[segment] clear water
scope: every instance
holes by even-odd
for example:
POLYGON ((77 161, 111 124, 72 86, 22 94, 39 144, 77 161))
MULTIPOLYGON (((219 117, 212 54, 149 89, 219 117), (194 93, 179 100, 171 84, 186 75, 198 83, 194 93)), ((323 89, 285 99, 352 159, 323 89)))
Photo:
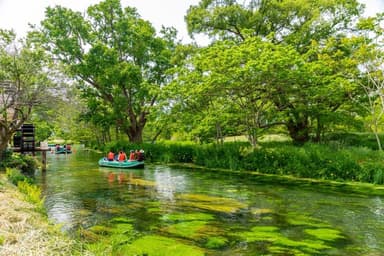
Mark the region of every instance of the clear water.
POLYGON ((37 174, 37 180, 42 187, 49 218, 55 222, 63 225, 63 229, 73 234, 77 230, 92 230, 93 227, 110 225, 110 221, 119 218, 130 219, 136 235, 127 243, 131 243, 143 236, 153 235, 175 239, 175 241, 197 248, 207 255, 384 255, 384 197, 355 194, 330 187, 312 186, 308 184, 288 183, 261 180, 257 177, 199 170, 173 168, 162 165, 154 165, 147 163, 143 170, 122 170, 98 167, 99 154, 79 150, 70 155, 48 155, 48 172, 37 174))

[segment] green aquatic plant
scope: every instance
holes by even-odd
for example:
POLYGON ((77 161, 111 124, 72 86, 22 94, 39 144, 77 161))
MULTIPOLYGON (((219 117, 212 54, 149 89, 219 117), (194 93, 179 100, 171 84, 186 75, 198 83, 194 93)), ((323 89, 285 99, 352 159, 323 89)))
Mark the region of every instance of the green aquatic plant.
POLYGON ((316 239, 327 241, 336 241, 334 240, 345 238, 341 233, 340 231, 334 229, 326 228, 320 228, 318 229, 305 229, 305 231, 306 233, 315 237, 316 237, 316 239))
POLYGON ((208 237, 206 243, 205 242, 205 247, 209 249, 218 249, 227 246, 229 241, 228 240, 227 238, 220 236, 211 236, 213 237, 208 237))
POLYGON ((209 220, 213 220, 214 218, 214 216, 210 214, 204 213, 190 213, 186 214, 167 214, 162 216, 161 219, 165 221, 184 221, 203 220, 207 221, 209 220))
POLYGON ((182 222, 168 226, 165 230, 165 231, 174 235, 180 236, 180 237, 193 239, 199 236, 200 232, 199 231, 203 229, 207 222, 203 221, 185 221, 187 222, 182 222))
POLYGON ((116 217, 112 219, 111 218, 110 223, 133 223, 134 221, 134 219, 123 217, 116 217))
POLYGON ((94 226, 87 230, 82 231, 82 236, 89 242, 86 245, 87 249, 91 251, 97 255, 115 255, 115 251, 119 250, 120 247, 130 243, 136 238, 137 234, 132 224, 128 223, 129 219, 123 218, 116 218, 111 221, 113 225, 109 227, 105 226, 94 226))
POLYGON ((330 243, 342 237, 341 233, 339 231, 331 229, 307 229, 303 232, 301 237, 292 238, 285 235, 279 228, 272 226, 256 226, 249 231, 241 232, 237 234, 240 238, 249 243, 261 243, 272 253, 285 253, 289 255, 308 255, 321 254, 321 252, 332 248, 330 243))
POLYGON ((247 208, 247 205, 234 199, 230 198, 219 197, 200 194, 182 194, 177 197, 182 200, 181 205, 187 207, 192 207, 207 210, 228 213, 233 213, 243 208, 247 208))
POLYGON ((112 233, 112 229, 109 227, 104 226, 100 225, 96 225, 91 227, 87 230, 89 231, 99 235, 107 235, 112 233))
POLYGON ((132 243, 126 245, 119 248, 115 251, 115 255, 134 256, 138 255, 159 256, 187 256, 201 256, 205 255, 204 251, 200 248, 195 246, 185 244, 175 239, 173 239, 156 235, 150 235, 139 238, 132 243))
POLYGON ((276 240, 279 236, 279 230, 277 227, 271 226, 256 226, 258 227, 253 227, 251 231, 243 232, 239 234, 238 235, 246 241, 248 242, 261 241, 267 241, 272 242, 276 240))
POLYGON ((130 178, 129 180, 128 178, 128 183, 133 185, 140 186, 145 186, 152 187, 156 186, 156 183, 153 181, 146 180, 137 178, 130 178))
POLYGON ((303 226, 321 228, 329 228, 332 227, 328 224, 323 222, 322 220, 314 218, 309 216, 301 215, 297 215, 297 213, 293 213, 295 212, 287 214, 286 220, 288 224, 295 226, 303 226))
POLYGON ((255 215, 263 215, 275 213, 274 212, 272 209, 262 208, 254 208, 256 209, 251 209, 251 213, 255 215))
POLYGON ((214 220, 214 216, 210 214, 204 213, 189 213, 185 214, 169 214, 162 216, 162 220, 171 224, 162 229, 164 231, 171 234, 181 237, 189 239, 197 239, 210 233, 215 229, 214 227, 210 228, 207 226, 208 221, 214 220))

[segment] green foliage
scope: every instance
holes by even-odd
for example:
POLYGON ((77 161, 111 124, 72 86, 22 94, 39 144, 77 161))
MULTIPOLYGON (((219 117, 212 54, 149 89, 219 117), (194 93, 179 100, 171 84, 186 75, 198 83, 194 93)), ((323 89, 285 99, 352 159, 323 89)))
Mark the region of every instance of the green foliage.
POLYGON ((0 152, 0 170, 2 170, 6 167, 8 166, 9 161, 11 161, 12 157, 12 151, 10 150, 4 150, 0 152))
POLYGON ((33 109, 42 104, 49 101, 54 88, 54 84, 50 79, 51 74, 50 63, 51 59, 39 45, 32 42, 29 38, 25 39, 18 39, 13 32, 0 29, 0 82, 2 83, 0 90, 0 120, 7 120, 0 122, 0 153, 6 148, 8 143, 11 139, 13 134, 20 128, 23 123, 31 119, 33 109), (6 82, 6 87, 3 87, 3 82, 6 82))
POLYGON ((36 185, 32 184, 27 180, 21 180, 17 182, 17 186, 20 191, 25 195, 27 201, 32 203, 36 206, 38 211, 42 213, 47 213, 45 212, 44 203, 44 199, 42 199, 41 193, 41 189, 36 185))
MULTIPOLYGON (((364 147, 373 150, 377 150, 378 148, 377 142, 375 137, 374 134, 370 133, 331 133, 324 136, 324 143, 333 144, 337 146, 343 147, 347 146, 360 147, 364 147)), ((384 142, 384 134, 379 134, 380 140, 384 142)))
POLYGON ((20 172, 20 170, 12 168, 6 168, 6 175, 8 179, 12 184, 17 185, 20 181, 24 181, 29 180, 31 181, 29 177, 27 177, 20 172))
POLYGON ((38 164, 37 160, 33 157, 29 155, 17 154, 12 154, 12 157, 8 159, 5 165, 10 168, 14 168, 20 170, 21 170, 21 172, 30 176, 32 176, 35 172, 38 166, 38 164))

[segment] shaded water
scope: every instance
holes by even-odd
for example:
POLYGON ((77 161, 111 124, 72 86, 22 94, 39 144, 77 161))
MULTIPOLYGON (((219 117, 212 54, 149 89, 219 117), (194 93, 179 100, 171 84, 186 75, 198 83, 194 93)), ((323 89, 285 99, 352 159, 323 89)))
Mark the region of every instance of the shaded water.
POLYGON ((370 196, 348 193, 328 187, 288 184, 280 184, 273 181, 266 182, 254 177, 191 169, 187 170, 147 164, 144 170, 123 170, 98 167, 97 162, 100 155, 83 151, 79 151, 71 155, 48 155, 48 171, 44 174, 39 173, 37 177, 46 198, 46 204, 49 218, 62 225, 65 230, 74 232, 80 229, 85 240, 90 242, 99 251, 111 246, 122 255, 250 255, 384 255, 384 197, 370 196))

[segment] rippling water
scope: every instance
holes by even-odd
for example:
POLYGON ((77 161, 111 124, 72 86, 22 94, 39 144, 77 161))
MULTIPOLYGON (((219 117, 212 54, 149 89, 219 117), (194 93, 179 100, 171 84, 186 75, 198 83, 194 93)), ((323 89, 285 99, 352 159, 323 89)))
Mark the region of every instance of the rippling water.
MULTIPOLYGON (((63 229, 71 233, 79 229, 96 232, 96 227, 108 227, 120 230, 123 222, 133 229, 121 233, 128 237, 123 244, 129 250, 135 251, 143 243, 148 241, 155 248, 148 248, 149 252, 159 250, 163 247, 157 243, 175 243, 185 247, 178 247, 200 255, 278 255, 384 255, 384 197, 369 196, 350 193, 334 188, 292 183, 281 184, 272 180, 267 182, 257 177, 190 169, 181 169, 158 165, 147 164, 143 170, 123 170, 98 167, 97 162, 100 155, 80 150, 71 155, 49 155, 47 174, 38 173, 37 177, 45 196, 49 218, 63 225, 63 229)), ((107 237, 120 231, 108 231, 107 237)))

